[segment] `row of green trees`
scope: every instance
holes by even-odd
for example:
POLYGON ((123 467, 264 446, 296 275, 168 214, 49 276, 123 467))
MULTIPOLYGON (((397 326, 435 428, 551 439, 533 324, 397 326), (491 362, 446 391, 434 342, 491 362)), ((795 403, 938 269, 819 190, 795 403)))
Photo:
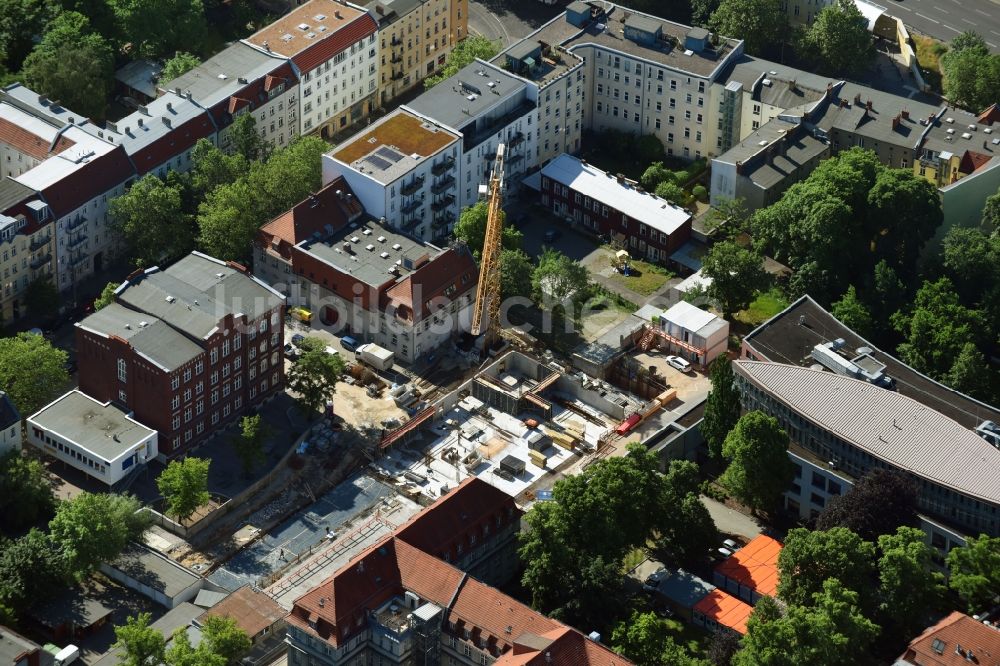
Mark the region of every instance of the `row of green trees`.
POLYGON ((997 92, 1000 88, 1000 55, 991 53, 983 37, 974 31, 965 31, 949 43, 949 50, 940 58, 945 96, 953 103, 966 108, 975 113, 980 113, 998 101, 997 92))
POLYGON ((177 629, 171 637, 169 647, 162 633, 150 625, 151 614, 141 613, 135 616, 128 617, 125 624, 115 627, 116 640, 113 646, 122 650, 121 661, 126 666, 234 666, 252 647, 251 639, 232 617, 209 615, 200 627, 201 639, 197 646, 192 646, 185 627, 177 629))
POLYGON ((185 174, 169 171, 165 180, 149 173, 109 205, 111 217, 128 242, 135 265, 142 268, 179 257, 196 247, 217 258, 247 263, 252 255, 252 243, 259 228, 270 219, 302 200, 321 186, 321 155, 328 147, 317 137, 304 137, 271 154, 257 132, 253 115, 243 114, 235 121, 230 131, 236 152, 229 156, 205 139, 199 141, 192 152, 193 168, 185 174))

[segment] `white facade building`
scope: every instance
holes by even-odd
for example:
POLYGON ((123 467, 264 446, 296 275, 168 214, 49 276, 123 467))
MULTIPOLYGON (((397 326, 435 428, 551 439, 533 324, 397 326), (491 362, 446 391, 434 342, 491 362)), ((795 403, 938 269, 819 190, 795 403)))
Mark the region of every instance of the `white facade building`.
POLYGON ((106 484, 112 486, 158 455, 157 432, 134 420, 131 415, 111 403, 102 403, 77 390, 72 390, 41 409, 27 420, 28 441, 46 453, 106 484))

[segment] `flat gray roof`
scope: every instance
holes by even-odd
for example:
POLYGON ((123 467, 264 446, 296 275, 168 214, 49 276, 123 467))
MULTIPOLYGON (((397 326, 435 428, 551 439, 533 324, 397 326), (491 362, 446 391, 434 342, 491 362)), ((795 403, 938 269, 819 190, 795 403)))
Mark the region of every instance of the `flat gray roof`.
POLYGON ((161 82, 159 87, 164 90, 174 90, 179 88, 184 92, 190 92, 193 98, 206 106, 210 107, 226 99, 248 85, 238 80, 254 81, 266 75, 284 64, 286 60, 262 52, 242 42, 236 42, 195 68, 171 81, 161 82))
POLYGON ((825 91, 828 85, 838 83, 839 79, 824 76, 805 71, 786 65, 743 54, 737 59, 725 79, 728 83, 739 82, 747 89, 751 88, 756 81, 762 77, 772 81, 772 87, 761 86, 760 99, 765 103, 786 108, 804 103, 810 100, 804 97, 797 97, 794 103, 782 104, 777 97, 778 93, 788 90, 788 83, 794 80, 799 91, 818 93, 820 98, 825 91))
POLYGON ((162 593, 169 598, 172 598, 200 581, 200 577, 196 574, 145 546, 132 543, 109 566, 121 572, 130 578, 154 590, 162 593))
POLYGON ((397 275, 390 272, 390 268, 396 267, 400 276, 404 276, 425 258, 433 258, 441 253, 441 249, 395 231, 372 220, 362 222, 356 222, 340 228, 321 240, 309 239, 297 245, 301 250, 370 286, 378 286, 397 279, 397 275))
POLYGON ((72 390, 48 405, 30 417, 30 421, 42 428, 76 443, 98 457, 109 463, 157 432, 131 419, 125 411, 110 403, 106 405, 77 390, 72 390))
POLYGON ((707 78, 718 70, 739 44, 739 40, 724 38, 718 47, 704 53, 685 54, 684 41, 692 27, 683 25, 621 7, 609 2, 595 2, 606 8, 607 16, 592 23, 582 30, 567 22, 565 11, 527 37, 553 45, 561 45, 570 50, 586 44, 592 44, 646 60, 677 71, 707 78), (668 46, 664 43, 656 46, 649 46, 632 41, 623 36, 626 19, 630 25, 640 21, 647 31, 655 31, 654 24, 660 27, 662 34, 673 38, 679 46, 668 46))
POLYGON ((979 123, 977 116, 965 111, 949 107, 941 117, 929 130, 923 148, 940 152, 949 152, 960 157, 967 151, 978 153, 988 158, 1000 155, 1000 128, 992 127, 979 123), (983 130, 990 129, 989 135, 983 130))
POLYGON ((255 279, 217 260, 194 251, 164 270, 150 269, 143 274, 124 283, 118 294, 119 300, 130 307, 158 318, 175 328, 199 339, 204 339, 227 314, 243 314, 251 320, 278 306, 284 300, 278 294, 255 279))
POLYGON ((204 350, 191 340, 160 319, 124 306, 118 303, 112 303, 75 324, 79 327, 106 335, 115 335, 128 341, 132 347, 166 370, 174 370, 195 359, 204 350))
POLYGON ((146 59, 138 59, 127 64, 115 72, 115 79, 123 83, 127 86, 150 97, 155 97, 157 92, 156 79, 161 73, 163 68, 162 64, 146 59))
POLYGON ((422 5, 426 0, 372 0, 367 3, 360 3, 382 24, 386 22, 391 23, 399 18, 403 17, 422 5), (379 7, 383 8, 383 13, 378 11, 379 7))
POLYGON ((672 572, 660 581, 657 587, 657 592, 682 607, 690 609, 717 587, 716 586, 687 571, 681 569, 672 572))
POLYGON ((518 97, 526 87, 525 83, 496 66, 481 60, 477 60, 463 68, 455 75, 439 83, 416 98, 406 106, 416 112, 455 129, 461 129, 489 110, 505 101, 518 97))
POLYGON ((28 663, 20 660, 23 656, 31 654, 40 649, 40 646, 14 632, 6 627, 0 627, 0 663, 7 664, 15 664, 28 663))

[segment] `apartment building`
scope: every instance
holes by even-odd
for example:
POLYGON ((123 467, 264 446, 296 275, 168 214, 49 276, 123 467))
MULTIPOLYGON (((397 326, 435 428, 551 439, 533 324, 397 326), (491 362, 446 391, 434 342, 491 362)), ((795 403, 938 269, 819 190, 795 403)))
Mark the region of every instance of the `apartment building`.
MULTIPOLYGON (((18 84, 11 84, 0 93, 0 140, 4 176, 17 182, 22 188, 9 187, 14 200, 7 200, 8 205, 23 203, 24 208, 6 214, 27 223, 30 237, 17 240, 21 273, 14 288, 15 266, 11 266, 11 296, 38 276, 51 273, 58 289, 71 299, 79 282, 103 268, 123 252, 124 248, 108 217, 108 201, 123 193, 136 172, 118 136, 94 125, 85 118, 18 84), (35 193, 36 199, 32 202, 28 189, 35 193), (48 264, 49 253, 55 265, 48 264)), ((14 302, 9 302, 12 316, 14 302)))
MULTIPOLYGON (((0 275, 2 279, 2 290, 0 294, 0 313, 5 321, 13 321, 25 314, 24 303, 25 291, 31 283, 38 279, 49 277, 55 282, 55 248, 53 222, 48 205, 41 199, 36 191, 7 176, 0 180, 0 275)), ((0 133, 10 129, 0 117, 0 133)), ((0 143, 5 149, 8 144, 0 143)))
POLYGON ((289 60, 257 49, 242 42, 237 42, 181 76, 162 85, 159 89, 189 99, 209 113, 217 134, 214 142, 224 151, 232 150, 229 128, 238 116, 245 114, 253 115, 256 127, 262 138, 273 148, 282 148, 299 136, 298 77, 289 60))
POLYGON ((537 86, 485 61, 477 60, 424 93, 404 107, 408 111, 446 127, 462 137, 458 171, 460 175, 456 195, 460 210, 477 202, 479 185, 487 182, 495 159, 498 144, 505 143, 505 173, 508 194, 516 192, 521 180, 537 163, 538 111, 537 86))
POLYGON ((975 172, 1000 156, 1000 113, 995 105, 978 115, 948 106, 936 114, 936 122, 928 124, 918 156, 913 165, 915 174, 925 178, 939 188, 946 187, 975 172))
POLYGON ((285 378, 282 357, 284 297, 236 264, 225 262, 194 252, 164 270, 153 268, 133 274, 115 291, 115 301, 76 324, 76 343, 81 391, 101 402, 110 402, 133 414, 134 419, 158 432, 159 458, 170 458, 198 444, 281 389, 285 378))
POLYGON ((378 22, 379 56, 378 79, 378 104, 383 105, 419 84, 424 78, 433 74, 443 66, 452 48, 467 35, 468 8, 465 0, 374 0, 365 6, 378 22))
POLYGON ((516 537, 520 515, 511 497, 473 476, 395 532, 352 559, 326 581, 297 600, 288 619, 289 664, 293 666, 373 663, 388 664, 414 663, 512 666, 516 664, 573 664, 577 666, 629 666, 630 662, 575 630, 528 608, 476 577, 482 564, 497 560, 516 564, 516 537))
POLYGON ((323 182, 328 183, 339 177, 344 177, 368 214, 384 220, 384 224, 426 241, 437 239, 447 242, 458 215, 458 191, 462 136, 456 132, 404 109, 398 109, 323 156, 323 182))
POLYGON ((397 359, 412 363, 468 327, 479 272, 469 250, 463 245, 443 249, 385 225, 367 215, 344 178, 336 178, 313 196, 264 226, 256 239, 255 272, 288 295, 289 305, 303 305, 315 313, 314 322, 394 351, 397 359))
POLYGON ((377 23, 369 13, 350 3, 333 0, 310 0, 293 9, 276 21, 248 38, 243 42, 266 53, 289 59, 299 77, 301 91, 299 95, 299 133, 303 135, 314 133, 329 138, 368 117, 378 104, 377 88, 379 79, 377 23))
POLYGON ((28 418, 26 429, 29 442, 39 450, 99 481, 111 487, 129 475, 135 473, 158 455, 157 432, 136 421, 131 414, 109 401, 102 403, 76 389, 61 396, 28 418))
POLYGON ((656 328, 661 342, 659 346, 663 351, 680 356, 701 367, 706 367, 727 349, 730 328, 729 323, 724 319, 684 301, 680 301, 662 313, 656 323, 656 328))
POLYGON ((19 451, 22 445, 21 418, 20 413, 9 396, 5 391, 0 391, 0 457, 12 451, 19 451))
POLYGON ((691 217, 688 212, 671 203, 644 190, 635 183, 601 170, 571 155, 562 154, 541 170, 541 203, 555 214, 580 226, 590 233, 620 241, 634 256, 656 261, 665 260, 691 237, 691 217))

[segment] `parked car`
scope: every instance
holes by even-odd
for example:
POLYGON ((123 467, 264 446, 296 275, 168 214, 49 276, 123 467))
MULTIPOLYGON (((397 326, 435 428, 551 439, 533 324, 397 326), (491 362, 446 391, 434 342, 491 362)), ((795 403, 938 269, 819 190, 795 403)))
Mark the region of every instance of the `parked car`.
POLYGON ((685 373, 689 372, 691 369, 691 364, 681 357, 673 355, 669 355, 665 357, 665 359, 669 365, 678 370, 685 373))
POLYGON ((727 548, 735 552, 735 551, 739 549, 739 544, 731 539, 727 539, 723 541, 722 545, 727 548))
POLYGON ((300 355, 299 351, 294 345, 290 343, 286 343, 284 347, 284 356, 290 360, 294 361, 298 359, 300 355))
POLYGON ((304 335, 300 334, 294 334, 291 339, 292 344, 298 346, 305 337, 304 335))
POLYGON ((719 547, 713 552, 713 556, 715 556, 719 559, 726 559, 733 555, 733 551, 728 548, 724 547, 719 547))
POLYGON ((667 572, 665 568, 660 568, 645 579, 642 588, 644 592, 651 594, 656 591, 659 583, 666 575, 667 572))

